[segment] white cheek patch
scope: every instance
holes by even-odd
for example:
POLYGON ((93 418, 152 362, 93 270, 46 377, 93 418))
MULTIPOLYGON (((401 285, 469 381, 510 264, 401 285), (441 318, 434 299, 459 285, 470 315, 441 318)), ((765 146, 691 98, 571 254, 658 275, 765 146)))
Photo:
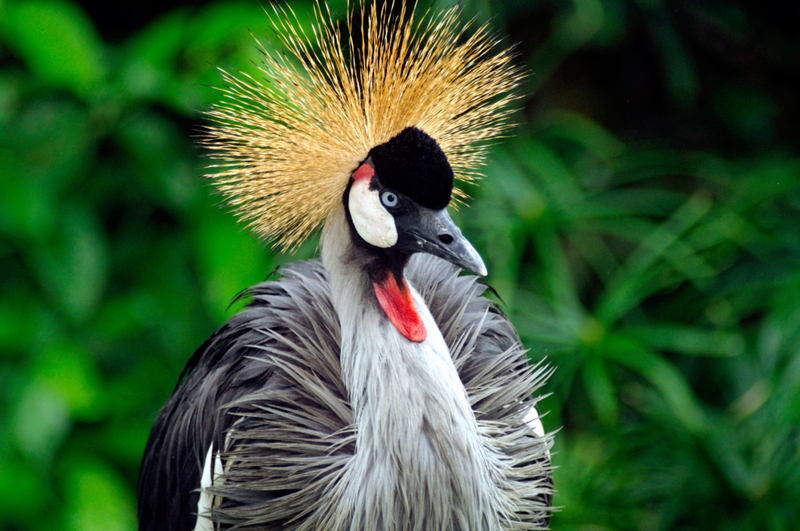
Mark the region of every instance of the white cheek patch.
POLYGON ((351 217, 356 230, 365 241, 377 247, 387 248, 396 244, 398 237, 393 217, 381 204, 378 190, 369 190, 370 178, 361 178, 355 180, 350 190, 348 204, 351 217))

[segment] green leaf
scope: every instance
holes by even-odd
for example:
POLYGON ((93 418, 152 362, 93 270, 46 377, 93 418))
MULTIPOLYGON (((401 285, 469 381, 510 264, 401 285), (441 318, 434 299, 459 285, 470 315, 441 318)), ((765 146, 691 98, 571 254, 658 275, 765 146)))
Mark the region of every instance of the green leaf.
POLYGON ((541 264, 543 281, 548 292, 549 297, 560 312, 566 312, 572 315, 578 315, 584 313, 583 307, 577 296, 577 291, 566 254, 552 224, 551 220, 546 219, 536 225, 534 240, 541 264))
POLYGON ((585 390, 599 421, 606 426, 614 426, 618 420, 619 412, 619 404, 612 381, 608 374, 604 359, 596 356, 591 356, 584 367, 582 373, 585 390))
POLYGON ((105 287, 108 263, 108 251, 106 242, 96 220, 88 210, 80 210, 75 207, 62 208, 62 216, 53 241, 47 245, 35 248, 31 251, 38 276, 44 288, 53 294, 67 317, 77 322, 87 319, 95 309, 105 287))
POLYGON ((56 213, 60 197, 92 163, 94 143, 94 133, 87 107, 69 98, 48 98, 32 99, 14 113, 13 127, 0 130, 0 223, 0 229, 8 230, 15 238, 46 241, 58 224, 56 213))
POLYGON ((103 44, 86 14, 75 4, 54 0, 32 0, 18 3, 8 3, 0 26, 11 47, 36 75, 54 84, 73 90, 76 94, 86 97, 96 90, 105 76, 106 67, 103 55, 103 44))
POLYGON ((558 109, 554 110, 546 110, 539 115, 536 124, 538 131, 537 138, 548 139, 552 138, 566 140, 574 143, 601 160, 609 160, 621 154, 625 151, 626 146, 608 130, 586 116, 569 110, 558 109))
POLYGON ((624 266, 617 271, 597 305, 596 316, 606 326, 618 320, 650 294, 648 276, 657 260, 665 256, 669 248, 674 248, 683 233, 695 224, 708 213, 712 206, 710 198, 704 193, 699 192, 691 197, 665 222, 658 226, 642 240, 639 246, 628 258, 624 266))
POLYGON ((549 202, 560 215, 570 212, 571 207, 580 203, 585 195, 578 185, 573 171, 563 158, 546 144, 529 137, 524 143, 517 138, 513 144, 515 157, 537 182, 541 184, 549 202))
POLYGON ((102 412, 104 405, 99 375, 93 362, 86 351, 76 344, 65 341, 50 346, 35 364, 36 378, 59 396, 61 400, 68 408, 73 418, 86 421, 97 420, 102 412))
POLYGON ((662 58, 665 78, 668 91, 674 101, 684 107, 690 107, 694 106, 698 91, 698 81, 692 59, 673 24, 665 17, 654 17, 651 31, 658 44, 657 48, 661 54, 662 58))
POLYGON ((671 323, 661 323, 654 322, 645 324, 627 326, 622 331, 643 342, 653 349, 664 350, 687 355, 694 355, 724 357, 730 357, 740 355, 744 350, 745 346, 743 337, 739 333, 727 332, 716 330, 703 330, 698 327, 689 326, 671 323))
POLYGON ((671 409, 673 414, 684 426, 686 430, 693 434, 700 435, 705 431, 707 422, 705 414, 685 377, 676 367, 635 339, 616 333, 609 333, 598 347, 598 351, 608 360, 616 362, 638 374, 652 385, 662 396, 671 409))
POLYGON ((76 458, 67 464, 62 481, 62 487, 66 495, 67 530, 76 531, 134 531, 136 527, 135 501, 133 495, 117 472, 105 463, 94 458, 76 458))
POLYGON ((129 61, 146 63, 163 74, 174 73, 187 35, 187 29, 190 19, 185 10, 174 10, 156 20, 135 36, 128 43, 126 49, 129 61))
POLYGON ((161 17, 139 33, 126 44, 123 53, 122 81, 125 89, 137 98, 163 98, 179 80, 177 71, 180 55, 185 45, 186 34, 188 30, 188 17, 184 11, 176 10, 161 17))
POLYGON ((53 501, 50 497, 50 487, 42 476, 24 462, 11 456, 0 458, 0 515, 22 523, 27 516, 47 509, 47 503, 53 501))
POLYGON ((66 436, 70 427, 69 408, 59 393, 44 382, 34 377, 24 389, 21 397, 14 410, 12 421, 13 432, 19 449, 40 467, 47 467, 66 436))
MULTIPOLYGON (((489 193, 500 195, 514 210, 515 215, 524 220, 537 220, 547 211, 547 205, 545 199, 526 173, 524 168, 513 154, 504 149, 497 149, 489 166, 486 171, 488 180, 495 185, 489 193)), ((508 219, 502 219, 507 223, 514 220, 508 219)))
POLYGON ((204 292, 209 313, 221 321, 226 316, 228 307, 236 295, 257 282, 263 281, 276 265, 273 257, 256 238, 247 232, 243 226, 237 226, 230 214, 219 210, 210 212, 195 233, 195 249, 198 266, 205 280, 204 292))

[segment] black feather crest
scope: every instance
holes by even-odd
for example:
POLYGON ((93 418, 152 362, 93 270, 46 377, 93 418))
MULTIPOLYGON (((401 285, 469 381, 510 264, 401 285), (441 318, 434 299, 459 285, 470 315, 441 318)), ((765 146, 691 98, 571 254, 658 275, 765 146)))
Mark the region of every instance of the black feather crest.
POLYGON ((408 127, 388 141, 372 148, 369 153, 375 168, 376 173, 382 184, 395 191, 403 194, 422 206, 436 210, 444 208, 450 203, 454 180, 454 174, 445 154, 434 139, 418 128, 408 127))

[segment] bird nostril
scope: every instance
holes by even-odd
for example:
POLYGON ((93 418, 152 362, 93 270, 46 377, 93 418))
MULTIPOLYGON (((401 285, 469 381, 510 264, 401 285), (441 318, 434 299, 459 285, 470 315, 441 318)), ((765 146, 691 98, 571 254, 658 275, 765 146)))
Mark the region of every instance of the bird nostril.
POLYGON ((441 242, 447 245, 448 245, 454 241, 453 237, 449 234, 444 233, 446 234, 440 234, 438 237, 441 242))

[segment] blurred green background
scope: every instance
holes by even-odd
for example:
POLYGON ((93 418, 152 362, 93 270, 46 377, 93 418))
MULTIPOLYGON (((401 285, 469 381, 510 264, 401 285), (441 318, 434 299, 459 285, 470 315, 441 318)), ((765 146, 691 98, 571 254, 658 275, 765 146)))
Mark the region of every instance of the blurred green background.
MULTIPOLYGON (((470 190, 475 200, 455 215, 488 263, 490 278, 535 359, 545 357, 558 368, 547 387, 545 426, 559 431, 555 446, 555 530, 786 530, 800 527, 800 110, 800 8, 796 3, 641 0, 464 0, 465 16, 490 22, 507 43, 514 43, 529 74, 514 135, 498 146, 481 187, 470 190)), ((63 0, 0 0, 0 525, 7 530, 125 531, 135 529, 135 484, 148 430, 191 354, 236 308, 228 305, 239 291, 261 280, 281 262, 313 256, 317 244, 311 241, 292 256, 276 255, 237 226, 202 179, 204 160, 192 140, 220 80, 215 68, 250 69, 259 56, 252 38, 270 39, 268 20, 257 0, 195 4, 111 2, 89 7, 63 0)), ((312 13, 310 0, 290 3, 303 21, 312 13)), ((332 10, 343 15, 346 2, 335 0, 332 10)))

